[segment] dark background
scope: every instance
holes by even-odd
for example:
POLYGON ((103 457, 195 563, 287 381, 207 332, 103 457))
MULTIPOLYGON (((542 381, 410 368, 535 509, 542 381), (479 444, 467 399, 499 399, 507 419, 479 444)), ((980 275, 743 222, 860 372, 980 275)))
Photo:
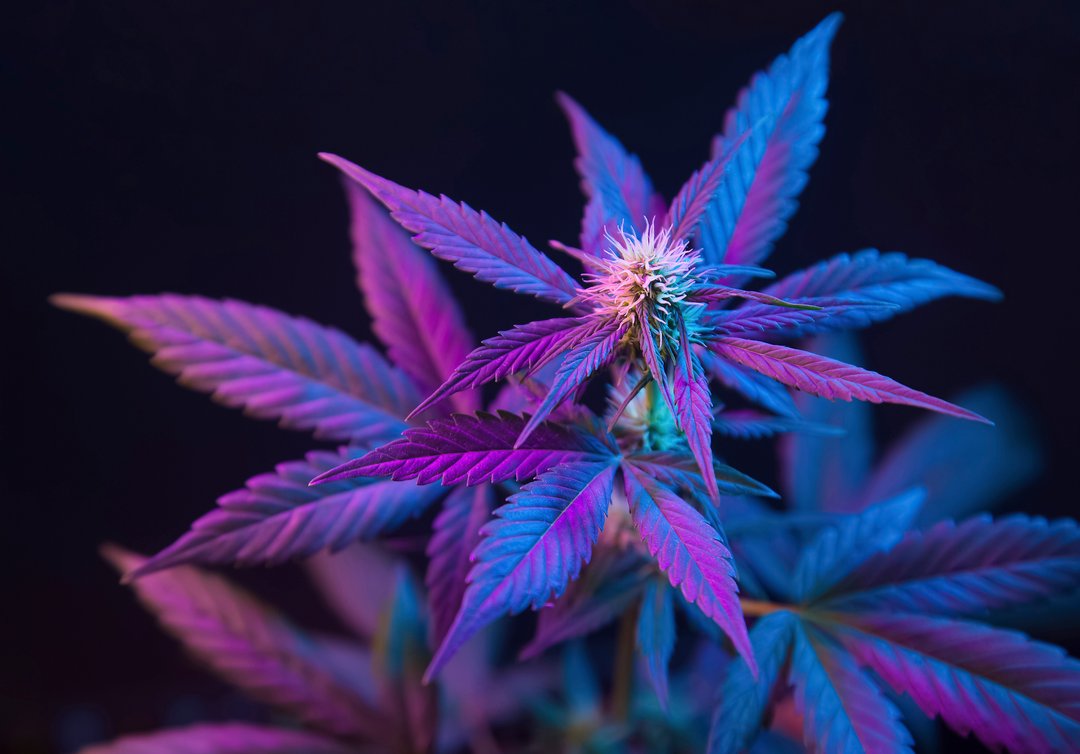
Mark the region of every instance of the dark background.
MULTIPOLYGON (((1009 385, 1029 405, 1047 445, 1047 471, 1012 507, 1050 514, 1073 513, 1077 412, 1074 390, 1076 218, 1080 117, 1080 5, 1074 2, 823 3, 807 2, 394 2, 29 2, 1 22, 2 44, 3 309, 0 415, 3 582, 0 655, 0 739, 20 751, 66 750, 90 738, 204 717, 257 714, 234 694, 193 667, 141 611, 95 554, 105 539, 150 552, 170 542, 222 492, 311 446, 305 437, 246 420, 172 384, 112 330, 49 308, 44 298, 54 290, 117 294, 170 290, 253 300, 369 335, 349 266, 345 208, 334 170, 315 159, 316 150, 334 150, 406 185, 445 193, 488 211, 542 246, 548 238, 574 239, 581 211, 570 141, 551 94, 565 87, 644 160, 659 188, 669 196, 701 161, 738 87, 833 8, 848 14, 835 44, 827 137, 795 220, 771 262, 781 274, 833 253, 871 245, 931 258, 1001 286, 1005 304, 943 301, 875 329, 867 340, 871 367, 939 396, 992 377, 1009 385)), ((485 336, 546 309, 484 287, 447 268, 477 334, 485 336)), ((297 570, 284 568, 261 582, 279 604, 323 621, 297 570)), ((882 408, 877 413, 882 434, 893 434, 917 417, 913 410, 882 408)), ((1058 626, 1051 638, 1069 643, 1073 626, 1058 626)))

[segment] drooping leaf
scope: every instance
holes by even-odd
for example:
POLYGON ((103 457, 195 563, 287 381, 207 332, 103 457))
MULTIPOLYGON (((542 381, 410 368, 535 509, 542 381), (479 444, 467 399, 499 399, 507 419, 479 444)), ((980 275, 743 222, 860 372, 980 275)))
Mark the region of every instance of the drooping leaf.
POLYGON ((635 465, 625 464, 622 470, 633 520, 647 548, 674 587, 680 590, 687 601, 695 604, 722 629, 756 674, 756 668, 738 598, 734 564, 721 536, 694 508, 668 489, 647 476, 635 465))
POLYGON ((797 600, 807 602, 818 598, 837 582, 873 555, 894 546, 911 526, 926 495, 920 488, 915 488, 886 501, 870 507, 860 513, 840 518, 835 525, 824 528, 804 550, 796 566, 794 581, 794 593, 797 600))
MULTIPOLYGON (((890 306, 885 308, 855 307, 836 312, 825 324, 835 329, 853 329, 886 319, 942 297, 959 296, 995 301, 1001 299, 1001 293, 995 287, 925 259, 912 259, 899 252, 882 253, 875 249, 868 249, 851 254, 842 253, 802 271, 794 273, 767 287, 763 292, 787 300, 800 300, 820 297, 861 301, 878 301, 890 306)), ((765 308, 751 304, 746 307, 746 316, 765 308)), ((804 332, 794 329, 784 333, 799 338, 804 332)))
POLYGON ((542 473, 495 512, 496 518, 484 527, 482 541, 473 554, 474 563, 460 611, 428 669, 427 678, 433 678, 464 641, 501 615, 518 613, 527 608, 536 609, 561 594, 587 561, 602 527, 610 503, 616 466, 613 458, 602 461, 565 463, 542 473))
MULTIPOLYGON (((474 348, 473 339, 465 324, 460 310, 428 254, 417 247, 367 191, 347 178, 343 182, 351 213, 350 233, 353 246, 353 258, 366 307, 372 318, 374 332, 387 347, 392 361, 410 376, 421 391, 429 394, 444 381, 474 348)), ((478 396, 472 393, 458 393, 451 402, 455 410, 467 412, 479 409, 478 396)))
POLYGON ((413 411, 413 415, 423 411, 456 391, 479 387, 486 383, 504 379, 516 373, 528 376, 569 349, 592 330, 591 323, 584 318, 562 317, 519 325, 483 341, 481 346, 470 353, 454 370, 444 383, 440 386, 413 411))
POLYGON ((804 719, 804 742, 815 750, 832 754, 911 754, 912 739, 900 720, 900 713, 871 679, 834 640, 813 626, 800 622, 796 624, 789 679, 795 690, 794 699, 796 708, 804 719))
POLYGON ((715 354, 757 371, 779 382, 815 395, 833 400, 862 400, 873 403, 893 403, 918 407, 960 418, 989 423, 986 419, 973 412, 908 387, 877 373, 793 348, 780 345, 724 336, 710 345, 715 354))
MULTIPOLYGON (((868 407, 862 402, 831 401, 800 393, 796 397, 796 404, 801 414, 808 420, 838 428, 844 433, 837 437, 804 433, 785 436, 780 442, 781 474, 784 483, 785 497, 794 508, 800 511, 825 511, 848 513, 862 509, 866 504, 888 499, 905 490, 921 484, 922 477, 911 477, 908 484, 860 503, 858 499, 865 484, 874 454, 874 441, 868 407)), ((854 336, 844 333, 829 333, 816 337, 806 349, 841 362, 861 366, 863 358, 854 336)), ((951 426, 971 426, 942 417, 951 426)))
POLYGON ((77 754, 349 754, 352 749, 333 739, 308 732, 243 723, 203 723, 185 727, 164 729, 147 733, 130 735, 105 743, 91 745, 80 750, 77 754))
MULTIPOLYGON (((275 706, 324 731, 339 736, 381 740, 378 714, 355 692, 342 683, 335 673, 341 672, 331 654, 325 651, 314 637, 305 635, 257 600, 222 579, 189 566, 182 566, 147 576, 131 583, 139 599, 158 619, 165 630, 182 642, 186 649, 213 671, 255 698, 275 706)), ((143 565, 146 559, 116 547, 107 547, 102 554, 122 573, 128 573, 143 565)))
POLYGON ((1014 515, 995 521, 984 515, 956 524, 950 521, 941 522, 925 532, 910 532, 890 550, 876 554, 829 589, 825 596, 829 604, 839 610, 896 610, 909 613, 967 614, 1008 607, 1056 595, 1064 595, 1080 589, 1080 527, 1068 519, 1049 523, 1045 519, 1014 515))
POLYGON ((491 487, 484 485, 472 489, 461 487, 454 489, 447 498, 440 513, 435 519, 427 550, 429 558, 426 580, 431 627, 431 643, 434 648, 441 643, 460 607, 466 586, 466 578, 471 564, 470 556, 480 540, 480 530, 490 517, 493 496, 491 487))
POLYGON ((624 323, 612 323, 598 329, 582 342, 567 353, 555 373, 548 393, 525 425, 515 445, 520 446, 526 443, 532 432, 568 397, 581 386, 598 370, 610 362, 620 341, 629 327, 624 323))
POLYGON ((644 219, 656 214, 652 185, 636 156, 627 153, 618 140, 599 126, 583 108, 569 96, 560 92, 556 100, 569 121, 578 156, 574 162, 581 179, 582 189, 588 200, 581 236, 582 248, 588 252, 597 253, 605 227, 615 228, 624 222, 634 229, 640 228, 644 219))
POLYGON ((749 749, 762 728, 771 695, 787 659, 795 631, 795 617, 787 611, 779 611, 759 619, 750 631, 749 636, 759 668, 758 679, 753 678, 746 663, 738 659, 731 662, 726 669, 720 688, 720 701, 712 717, 707 754, 739 754, 749 749))
POLYGON ((663 709, 667 709, 669 693, 668 667, 676 642, 673 590, 665 583, 653 577, 646 582, 641 600, 636 629, 637 646, 643 658, 647 678, 663 709))
POLYGON ((560 305, 569 303, 576 295, 577 286, 572 278, 547 257, 506 226, 464 204, 459 204, 444 196, 438 198, 421 191, 413 191, 374 174, 338 156, 322 153, 320 157, 363 186, 391 210, 393 218, 407 230, 415 234, 412 239, 439 258, 453 263, 456 267, 498 287, 536 296, 560 305))
POLYGON ((583 570, 581 577, 572 582, 564 594, 539 613, 535 636, 521 652, 520 658, 524 660, 533 658, 553 646, 588 634, 611 622, 629 608, 642 592, 645 582, 655 570, 644 562, 642 556, 632 551, 622 552, 602 544, 594 548, 594 557, 583 570))
POLYGON ((725 410, 713 418, 713 428, 717 433, 741 439, 760 439, 788 433, 806 434, 817 437, 835 437, 843 435, 843 430, 829 425, 803 420, 768 415, 754 410, 725 410))
POLYGON ((675 361, 675 368, 672 383, 675 407, 675 417, 677 425, 685 434, 689 448, 701 471, 707 493, 715 500, 719 494, 714 468, 711 443, 712 435, 712 397, 702 364, 691 345, 684 322, 679 318, 679 351, 675 361))
POLYGON ((945 417, 928 417, 889 449, 860 494, 857 504, 886 497, 908 484, 918 483, 927 489, 927 501, 920 518, 920 523, 930 523, 945 518, 961 518, 989 508, 1033 479, 1041 466, 1039 443, 1024 411, 1000 388, 986 386, 962 393, 958 402, 994 419, 996 425, 991 428, 968 423, 951 422, 945 417))
POLYGON ((1017 754, 1038 754, 1075 751, 1080 735, 1080 664, 1058 648, 1031 640, 1022 634, 961 621, 890 612, 886 614, 861 615, 851 621, 851 628, 836 631, 849 651, 899 693, 909 694, 927 715, 938 716, 961 735, 972 733, 993 750, 1007 749, 1017 754))
POLYGON ((458 415, 429 422, 427 427, 406 429, 404 436, 353 461, 347 462, 316 478, 317 483, 364 476, 389 477, 398 481, 416 479, 421 485, 439 481, 446 485, 464 482, 471 487, 486 481, 494 483, 509 480, 524 481, 558 464, 573 461, 590 462, 612 457, 613 451, 602 438, 579 427, 549 422, 540 424, 518 448, 514 446, 527 422, 527 417, 502 412, 498 416, 480 412, 474 416, 458 415))
POLYGON ((704 366, 711 376, 725 386, 739 393, 751 401, 782 416, 797 419, 801 417, 790 393, 784 385, 755 371, 718 357, 710 351, 704 350, 699 355, 704 366))
POLYGON ((724 132, 713 143, 713 156, 730 150, 742 134, 764 120, 763 124, 752 131, 745 146, 733 161, 729 176, 700 227, 699 239, 706 262, 757 265, 767 257, 797 207, 797 198, 807 181, 807 172, 817 156, 819 143, 825 132, 823 121, 827 108, 825 93, 828 82, 828 48, 842 17, 836 12, 822 21, 816 28, 795 43, 790 52, 774 61, 767 72, 756 73, 749 85, 739 93, 736 106, 726 114, 724 132))
POLYGON ((437 487, 424 487, 385 480, 342 480, 310 487, 311 478, 364 454, 362 449, 344 448, 337 452, 313 451, 302 460, 279 464, 273 472, 252 477, 243 488, 227 494, 217 500, 218 507, 196 520, 188 533, 151 559, 132 576, 139 576, 186 563, 209 565, 229 564, 238 566, 275 565, 326 550, 336 552, 357 541, 368 540, 392 530, 422 513, 445 492, 437 487))
POLYGON ((59 307, 101 319, 127 333, 134 344, 153 355, 152 364, 176 377, 184 387, 211 394, 215 400, 255 418, 276 420, 289 429, 314 430, 316 438, 369 443, 394 437, 406 426, 402 420, 419 398, 410 381, 367 345, 359 344, 341 332, 267 308, 232 300, 217 301, 200 297, 169 294, 123 298, 112 298, 63 294, 50 298, 59 307))

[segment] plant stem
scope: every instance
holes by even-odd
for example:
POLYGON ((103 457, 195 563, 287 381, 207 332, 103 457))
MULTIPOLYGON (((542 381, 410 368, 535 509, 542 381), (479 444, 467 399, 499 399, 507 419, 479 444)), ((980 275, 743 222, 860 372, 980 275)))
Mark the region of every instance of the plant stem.
POLYGON ((793 606, 785 605, 766 601, 762 601, 750 599, 739 599, 744 615, 755 617, 760 617, 782 610, 793 610, 793 606))

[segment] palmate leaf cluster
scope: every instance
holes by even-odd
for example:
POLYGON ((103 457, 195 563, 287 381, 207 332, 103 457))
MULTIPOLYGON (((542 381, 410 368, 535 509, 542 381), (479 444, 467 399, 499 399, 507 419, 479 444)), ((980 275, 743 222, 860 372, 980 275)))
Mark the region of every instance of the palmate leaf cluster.
POLYGON ((113 323, 179 382, 228 406, 334 444, 248 480, 162 552, 147 558, 111 545, 104 553, 163 626, 209 669, 284 715, 291 725, 215 724, 130 736, 94 749, 99 752, 592 751, 743 751, 902 752, 933 744, 932 717, 998 751, 1080 751, 1080 665, 1053 647, 994 622, 993 612, 1072 596, 1080 586, 1080 531, 1073 522, 979 513, 1033 476, 1039 460, 1018 409, 992 388, 949 403, 862 367, 851 332, 946 296, 996 300, 994 287, 926 260, 872 250, 838 255, 775 282, 763 266, 794 212, 824 132, 829 47, 841 20, 833 14, 740 91, 706 160, 669 202, 657 193, 641 163, 567 95, 558 95, 579 154, 576 164, 587 200, 577 244, 551 244, 582 272, 577 278, 503 223, 462 203, 405 188, 339 157, 323 155, 345 174, 357 279, 381 349, 307 320, 243 302, 170 294, 124 298, 59 295, 56 305, 113 323), (205 567, 279 564, 303 560, 316 587, 354 636, 312 635, 205 567), (490 284, 555 304, 550 316, 475 341, 432 256, 490 284), (876 461, 866 404, 884 401, 938 412, 876 461), (782 485, 778 493, 723 461, 731 442, 778 437, 782 485), (422 548, 389 547, 379 543, 404 529, 425 532, 422 548), (584 387, 596 379, 608 390, 606 408, 584 402, 584 387), (531 639, 522 641, 522 623, 500 618, 535 612, 531 639))

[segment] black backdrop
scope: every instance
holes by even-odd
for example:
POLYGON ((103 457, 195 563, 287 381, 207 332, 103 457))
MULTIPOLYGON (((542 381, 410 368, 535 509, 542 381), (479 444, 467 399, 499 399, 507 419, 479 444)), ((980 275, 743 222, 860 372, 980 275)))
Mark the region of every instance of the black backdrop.
MULTIPOLYGON (((107 539, 146 551, 168 544, 223 491, 310 447, 305 438, 246 420, 172 384, 114 332, 47 307, 45 295, 58 290, 114 294, 170 290, 255 300, 368 336, 349 265, 344 206, 334 170, 314 159, 316 150, 334 150, 407 185, 445 192, 505 220, 536 243, 575 237, 580 205, 569 137, 550 95, 565 87, 645 161, 659 187, 669 195, 698 164, 738 86, 837 6, 848 15, 835 44, 827 137, 800 210, 772 262, 783 273, 835 252, 876 245, 934 259, 1002 286, 1005 304, 944 301, 875 329, 867 339, 871 367, 943 396, 989 377, 1005 382, 1029 404, 1047 444, 1048 470, 1012 507, 1051 514, 1076 513, 1070 483, 1077 458, 1073 303, 1080 95, 1080 6, 1067 0, 1015 3, 615 2, 391 2, 46 2, 28 3, 3 21, 3 242, 0 440, 4 585, 0 671, 0 738, 22 751, 66 750, 89 738, 203 717, 259 714, 183 658, 96 557, 95 547, 107 539)), ((482 336, 546 310, 448 271, 482 336)), ((295 613, 326 622, 295 569, 244 576, 295 613)), ((915 411, 882 407, 877 414, 883 436, 895 433, 915 418, 915 411)), ((1058 626, 1050 637, 1075 644, 1071 626, 1058 626)))

